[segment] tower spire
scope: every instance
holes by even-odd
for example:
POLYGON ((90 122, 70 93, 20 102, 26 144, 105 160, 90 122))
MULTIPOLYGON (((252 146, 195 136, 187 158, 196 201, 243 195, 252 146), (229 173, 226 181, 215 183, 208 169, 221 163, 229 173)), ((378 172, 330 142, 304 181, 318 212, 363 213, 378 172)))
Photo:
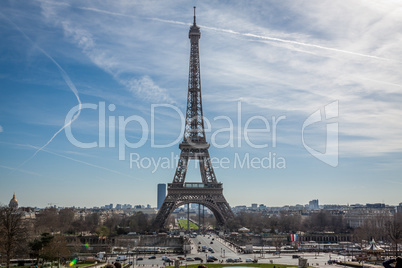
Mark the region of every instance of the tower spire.
POLYGON ((196 6, 194 6, 194 23, 192 24, 196 25, 196 6))

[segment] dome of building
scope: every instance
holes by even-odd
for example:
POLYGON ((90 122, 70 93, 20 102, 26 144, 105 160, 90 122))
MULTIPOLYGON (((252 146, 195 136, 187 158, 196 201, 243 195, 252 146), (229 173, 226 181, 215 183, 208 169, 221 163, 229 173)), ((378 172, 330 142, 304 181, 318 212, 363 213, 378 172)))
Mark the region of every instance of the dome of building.
POLYGON ((15 194, 13 194, 13 198, 11 199, 9 203, 9 207, 12 208, 17 209, 18 207, 18 202, 16 198, 15 199, 15 194))

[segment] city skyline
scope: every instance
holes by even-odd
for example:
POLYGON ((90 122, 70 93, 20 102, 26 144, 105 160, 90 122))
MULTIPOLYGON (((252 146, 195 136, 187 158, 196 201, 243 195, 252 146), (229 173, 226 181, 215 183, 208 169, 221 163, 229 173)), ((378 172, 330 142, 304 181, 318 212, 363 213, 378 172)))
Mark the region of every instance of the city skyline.
MULTIPOLYGON (((188 32, 193 20, 193 6, 197 5, 197 23, 201 30, 200 48, 203 103, 207 142, 218 181, 223 183, 225 197, 231 206, 256 203, 271 207, 303 203, 317 198, 323 204, 384 203, 397 206, 400 202, 402 143, 401 102, 402 75, 396 71, 402 64, 402 40, 398 39, 402 17, 398 15, 402 4, 393 2, 379 3, 375 1, 339 3, 312 1, 299 6, 293 2, 257 1, 250 5, 239 2, 134 2, 70 2, 40 1, 24 3, 4 1, 0 12, 1 32, 4 39, 1 45, 0 82, 3 97, 0 101, 0 203, 7 204, 14 192, 20 205, 44 207, 49 203, 65 206, 93 207, 109 203, 156 205, 158 183, 171 183, 180 153, 178 146, 182 139, 188 82, 189 49, 188 32)), ((201 180, 197 168, 190 165, 187 176, 189 181, 201 180)))

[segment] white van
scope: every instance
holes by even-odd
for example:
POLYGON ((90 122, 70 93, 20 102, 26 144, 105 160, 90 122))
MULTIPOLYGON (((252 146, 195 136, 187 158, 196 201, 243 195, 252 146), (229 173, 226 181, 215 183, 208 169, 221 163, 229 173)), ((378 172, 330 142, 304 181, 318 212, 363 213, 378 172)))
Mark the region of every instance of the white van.
POLYGON ((116 259, 116 261, 127 261, 127 256, 117 256, 116 259))

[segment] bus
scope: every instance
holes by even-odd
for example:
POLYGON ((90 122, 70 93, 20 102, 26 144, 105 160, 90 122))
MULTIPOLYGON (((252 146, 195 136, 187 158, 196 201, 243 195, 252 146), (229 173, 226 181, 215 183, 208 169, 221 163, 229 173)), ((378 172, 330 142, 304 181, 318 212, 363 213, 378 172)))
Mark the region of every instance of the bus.
POLYGON ((36 263, 36 259, 11 259, 10 261, 10 265, 11 267, 24 266, 34 266, 36 263))

